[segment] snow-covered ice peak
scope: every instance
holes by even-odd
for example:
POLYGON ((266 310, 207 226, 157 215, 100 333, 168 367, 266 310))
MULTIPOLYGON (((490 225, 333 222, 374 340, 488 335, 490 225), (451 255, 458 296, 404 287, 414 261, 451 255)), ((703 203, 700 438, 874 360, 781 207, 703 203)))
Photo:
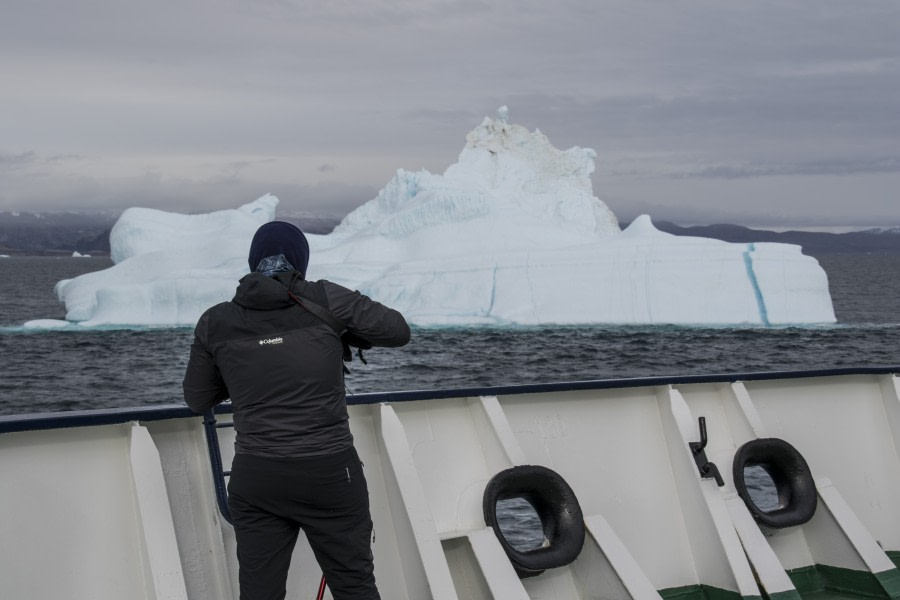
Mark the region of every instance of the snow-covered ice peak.
POLYGON ((650 236, 664 236, 675 237, 671 234, 663 232, 657 229, 653 223, 649 215, 643 214, 635 218, 632 222, 621 234, 627 237, 650 236))
POLYGON ((364 233, 399 238, 430 228, 479 219, 512 219, 560 232, 570 231, 578 235, 608 235, 620 232, 617 219, 610 209, 593 194, 590 176, 593 171, 596 154, 592 149, 575 147, 562 151, 554 147, 545 135, 508 122, 508 110, 502 106, 496 119, 488 117, 466 136, 466 143, 456 163, 447 168, 443 175, 436 175, 424 170, 412 172, 401 169, 375 199, 355 210, 335 229, 336 236, 341 237, 364 233))
POLYGON ((538 130, 530 133, 524 126, 508 123, 508 112, 501 109, 497 119, 487 118, 466 136, 466 144, 456 164, 449 167, 444 175, 449 179, 481 179, 484 184, 492 188, 510 186, 512 190, 523 189, 531 194, 540 193, 548 184, 577 183, 578 190, 592 196, 592 186, 589 178, 595 169, 596 152, 589 148, 574 147, 564 151, 553 146, 547 137, 538 130))

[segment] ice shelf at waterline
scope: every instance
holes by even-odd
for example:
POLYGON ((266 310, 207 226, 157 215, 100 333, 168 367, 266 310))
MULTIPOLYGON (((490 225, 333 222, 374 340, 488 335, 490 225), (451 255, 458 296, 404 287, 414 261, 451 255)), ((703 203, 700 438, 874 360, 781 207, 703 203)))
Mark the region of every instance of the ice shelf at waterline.
MULTIPOLYGON (((814 258, 803 255, 799 246, 772 243, 734 244, 710 239, 674 236, 656 230, 648 216, 641 216, 623 231, 609 208, 594 196, 590 179, 596 155, 590 148, 555 149, 544 135, 508 122, 505 109, 470 132, 458 160, 441 175, 401 170, 376 197, 349 214, 330 235, 309 235, 311 251, 308 279, 328 279, 364 293, 399 310, 415 325, 506 325, 603 323, 618 324, 807 324, 835 322, 826 274, 814 258)), ((113 268, 58 283, 57 290, 67 309, 67 320, 85 325, 193 325, 206 307, 232 297, 237 280, 247 272, 246 256, 252 234, 260 224, 274 219, 278 199, 269 194, 237 209, 202 215, 184 215, 137 208, 126 210, 111 232, 113 268)))

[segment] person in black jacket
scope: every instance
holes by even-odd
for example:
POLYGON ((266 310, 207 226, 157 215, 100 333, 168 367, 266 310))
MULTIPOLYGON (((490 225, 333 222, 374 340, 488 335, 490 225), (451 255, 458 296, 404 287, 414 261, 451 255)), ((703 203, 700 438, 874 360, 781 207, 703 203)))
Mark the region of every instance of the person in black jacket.
POLYGON ((250 274, 241 279, 233 299, 210 308, 199 318, 183 383, 185 401, 192 410, 200 414, 230 397, 236 433, 235 454, 228 486, 229 506, 236 534, 241 600, 284 599, 291 556, 300 528, 305 533, 335 600, 378 600, 371 546, 372 529, 367 486, 349 427, 345 393, 343 363, 344 349, 335 322, 341 323, 351 335, 372 346, 399 347, 409 342, 410 330, 402 314, 361 294, 325 280, 305 281, 309 252, 308 242, 301 231, 290 223, 276 221, 260 226, 252 241, 249 256, 250 274), (331 316, 331 323, 310 311, 309 305, 323 307, 331 316))

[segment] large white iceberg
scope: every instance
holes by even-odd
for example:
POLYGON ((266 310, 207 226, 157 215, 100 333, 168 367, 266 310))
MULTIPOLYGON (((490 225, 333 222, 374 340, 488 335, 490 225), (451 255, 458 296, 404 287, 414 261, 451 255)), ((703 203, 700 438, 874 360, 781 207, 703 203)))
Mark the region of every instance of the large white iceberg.
MULTIPOLYGON (((711 239, 673 236, 656 230, 648 216, 641 216, 622 232, 612 211, 593 195, 590 178, 597 154, 588 148, 555 149, 543 134, 508 123, 505 108, 469 133, 458 161, 442 175, 401 170, 375 198, 349 214, 329 236, 308 235, 311 249, 309 279, 328 279, 360 291, 403 312, 410 322, 421 325, 606 324, 753 324, 764 325, 834 323, 835 319, 825 273, 814 258, 803 255, 799 246, 773 243, 733 244, 711 239)), ((86 325, 192 325, 209 305, 232 298, 237 279, 247 272, 246 257, 253 231, 261 224, 274 219, 277 199, 269 195, 236 209, 204 215, 180 215, 145 209, 128 209, 111 232, 113 268, 58 283, 57 291, 67 308, 67 320, 86 325)))
POLYGON ((123 213, 110 232, 111 258, 115 264, 111 268, 60 281, 55 290, 66 306, 66 320, 86 326, 111 325, 193 325, 206 308, 233 296, 237 279, 248 272, 247 257, 252 237, 258 227, 274 219, 278 198, 266 195, 237 209, 197 215, 185 215, 144 208, 129 208, 123 213))

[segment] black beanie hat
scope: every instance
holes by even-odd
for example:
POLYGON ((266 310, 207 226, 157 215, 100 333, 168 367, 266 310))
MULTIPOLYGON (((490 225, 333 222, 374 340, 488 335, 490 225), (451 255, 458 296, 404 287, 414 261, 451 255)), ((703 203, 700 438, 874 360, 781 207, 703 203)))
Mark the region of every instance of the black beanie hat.
POLYGON ((262 225, 257 231, 252 239, 248 261, 251 272, 255 271, 263 259, 272 256, 283 255, 293 268, 301 273, 301 276, 305 277, 309 258, 309 246, 306 238, 300 229, 294 225, 283 221, 274 221, 262 225))

